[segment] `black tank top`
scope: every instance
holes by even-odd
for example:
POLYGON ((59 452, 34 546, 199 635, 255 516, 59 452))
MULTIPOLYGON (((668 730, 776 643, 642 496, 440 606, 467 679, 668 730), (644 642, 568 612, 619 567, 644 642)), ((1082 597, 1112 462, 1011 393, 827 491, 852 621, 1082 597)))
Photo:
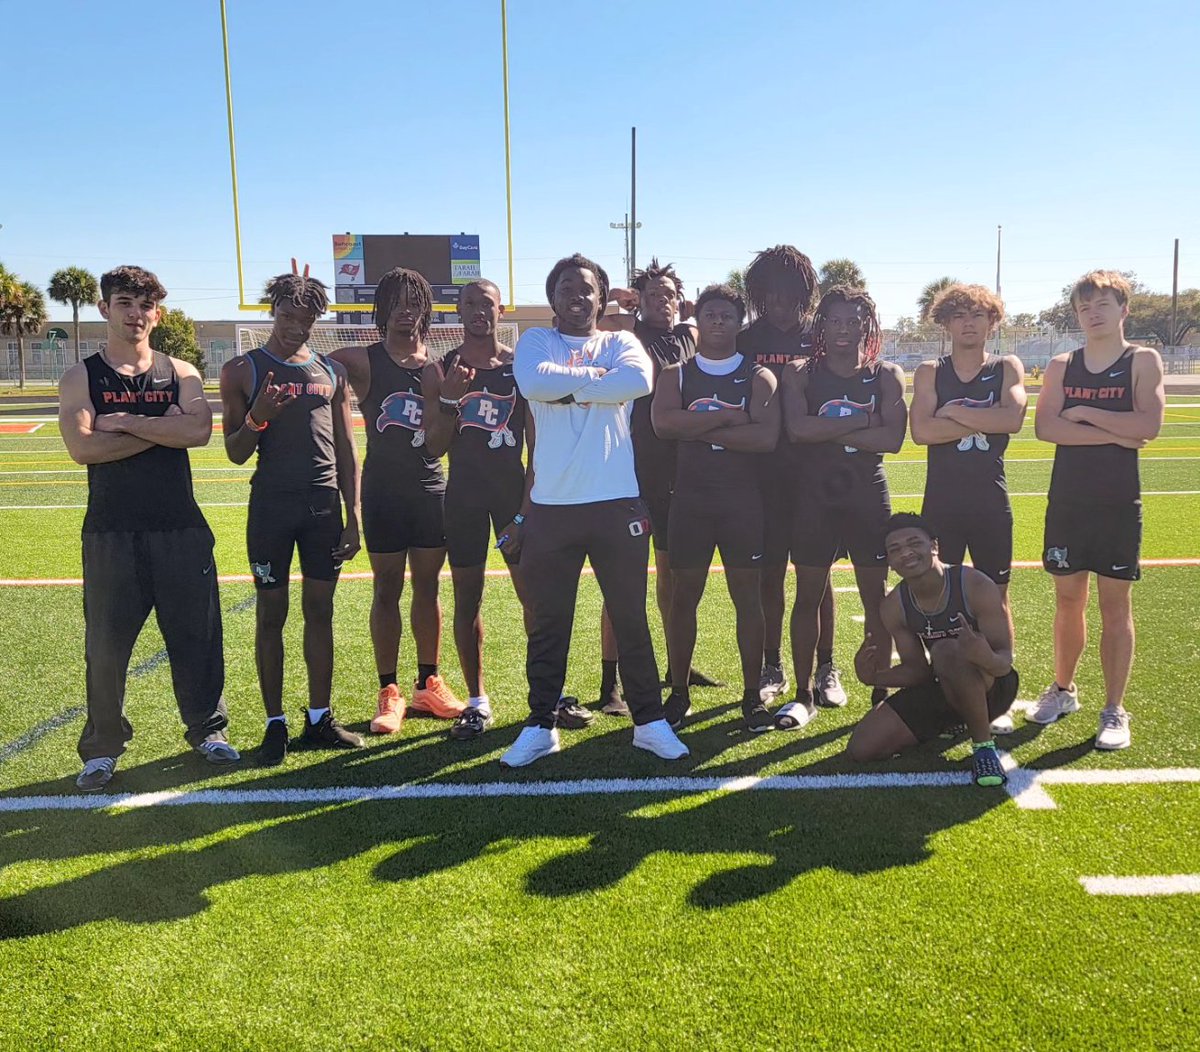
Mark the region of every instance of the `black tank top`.
MULTIPOLYGON (((1009 440, 1008 433, 986 434, 976 432, 955 442, 935 444, 928 447, 928 467, 924 497, 928 501, 933 497, 949 497, 958 502, 971 499, 972 494, 987 497, 999 491, 1007 498, 1004 456, 1009 440)), ((938 408, 951 404, 977 408, 989 408, 1000 404, 1004 380, 1004 362, 1000 357, 988 355, 978 373, 966 383, 959 379, 949 354, 938 359, 935 372, 935 390, 938 408)))
MULTIPOLYGON (((757 468, 758 454, 731 451, 703 440, 677 442, 677 464, 675 486, 676 492, 719 492, 723 494, 757 486, 757 468)), ((728 375, 714 375, 705 371, 700 358, 694 357, 683 365, 680 374, 682 405, 689 412, 705 412, 724 408, 745 409, 749 406, 756 366, 748 356, 743 355, 738 366, 728 375)))
POLYGON ((247 353, 254 371, 250 406, 266 382, 267 373, 273 373, 273 385, 290 385, 296 399, 282 410, 258 437, 256 469, 250 482, 256 491, 301 492, 314 487, 337 488, 337 477, 332 408, 337 382, 335 373, 325 357, 310 350, 309 359, 298 363, 290 363, 278 358, 261 347, 247 353))
MULTIPOLYGON (((659 438, 653 428, 651 420, 652 393, 635 400, 632 407, 630 425, 637 477, 643 494, 655 494, 669 488, 675 477, 677 451, 675 442, 659 438)), ((652 362, 652 380, 655 385, 662 369, 669 365, 685 362, 694 357, 696 348, 692 326, 682 323, 669 330, 654 329, 638 321, 633 331, 645 348, 652 362)))
POLYGON ((901 582, 899 586, 900 597, 906 623, 910 630, 919 637, 927 650, 932 643, 943 639, 955 637, 961 632, 961 625, 957 619, 961 614, 973 630, 978 630, 978 623, 968 604, 962 584, 962 565, 945 566, 943 593, 941 603, 937 610, 926 612, 919 609, 906 582, 901 582))
MULTIPOLYGON (((841 442, 805 443, 802 462, 804 474, 814 486, 814 491, 841 502, 852 502, 873 489, 888 490, 882 464, 882 454, 862 451, 841 442), (829 482, 835 483, 835 490, 829 489, 829 482)), ((808 415, 825 417, 839 417, 881 413, 882 371, 879 362, 859 369, 846 378, 836 374, 821 360, 809 374, 805 392, 808 415)))
MULTIPOLYGON (((83 533, 167 531, 207 526, 194 497, 188 450, 154 445, 134 456, 115 461, 88 465, 88 504, 83 525, 83 533)), ((169 356, 155 351, 150 369, 135 375, 118 374, 98 353, 85 358, 90 398, 96 416, 125 413, 161 418, 170 405, 179 405, 179 382, 169 356)))
POLYGON ((370 388, 360 405, 367 433, 367 452, 364 465, 363 487, 396 484, 402 486, 415 485, 428 492, 442 492, 445 488, 445 478, 440 459, 430 455, 425 445, 422 367, 402 368, 391 357, 382 341, 369 346, 370 388))
POLYGON ((778 329, 765 318, 760 318, 738 334, 737 349, 758 364, 770 370, 778 381, 781 377, 784 366, 797 358, 809 358, 813 352, 814 340, 810 323, 804 322, 785 332, 778 329))
MULTIPOLYGON (((1113 444, 1092 446, 1060 445, 1056 447, 1049 493, 1051 499, 1075 503, 1102 505, 1134 503, 1140 500, 1140 484, 1138 454, 1136 450, 1113 444)), ((1096 374, 1086 368, 1082 347, 1070 353, 1063 380, 1064 409, 1080 406, 1089 406, 1111 412, 1133 412, 1133 351, 1131 346, 1109 367, 1096 374)))
MULTIPOLYGON (((448 499, 465 506, 491 506, 493 494, 503 494, 506 504, 523 493, 525 474, 522 458, 525 424, 525 403, 518 395, 512 362, 492 369, 476 369, 468 390, 459 403, 455 431, 449 450, 449 479, 446 490, 448 499)), ((450 370, 460 357, 456 348, 443 358, 443 370, 450 370)))

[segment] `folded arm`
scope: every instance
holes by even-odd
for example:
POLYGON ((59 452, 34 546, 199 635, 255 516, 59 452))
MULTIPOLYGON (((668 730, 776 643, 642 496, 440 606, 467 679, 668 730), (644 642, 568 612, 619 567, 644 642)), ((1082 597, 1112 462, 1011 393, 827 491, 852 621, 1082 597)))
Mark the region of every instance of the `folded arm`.
POLYGON ((711 433, 721 428, 732 429, 749 424, 750 418, 746 411, 734 409, 721 409, 709 412, 695 412, 687 410, 682 404, 681 379, 681 366, 676 364, 664 368, 659 376, 651 405, 651 421, 656 434, 661 438, 671 440, 689 440, 708 439, 711 433))
MULTIPOLYGON (((1024 370, 1019 360, 1014 355, 1004 359, 1004 383, 999 404, 984 408, 976 408, 959 405, 946 405, 937 411, 937 418, 958 423, 970 433, 979 432, 989 434, 1017 434, 1023 426, 1027 407, 1027 395, 1024 388, 1024 370)), ((916 400, 914 396, 914 438, 915 430, 916 400)))
POLYGON ((778 441, 781 416, 774 375, 766 369, 759 368, 755 370, 749 409, 749 423, 743 426, 718 428, 706 437, 713 443, 735 452, 759 453, 774 450, 778 441))
POLYGON ((197 370, 189 363, 176 359, 172 360, 179 382, 179 411, 156 417, 128 413, 110 414, 98 420, 96 426, 103 430, 127 434, 154 444, 175 448, 190 448, 206 445, 211 437, 212 427, 212 413, 204 393, 202 381, 197 370))
POLYGON ((113 462, 134 456, 151 447, 154 443, 125 432, 105 432, 93 430, 97 418, 89 395, 86 366, 80 363, 68 370, 60 380, 59 426, 68 453, 75 462, 83 465, 113 462))
POLYGON ((551 342, 555 337, 551 330, 530 329, 519 338, 514 359, 514 373, 523 397, 530 401, 559 402, 577 396, 578 392, 601 376, 603 371, 595 367, 562 365, 553 361, 551 355, 551 342))

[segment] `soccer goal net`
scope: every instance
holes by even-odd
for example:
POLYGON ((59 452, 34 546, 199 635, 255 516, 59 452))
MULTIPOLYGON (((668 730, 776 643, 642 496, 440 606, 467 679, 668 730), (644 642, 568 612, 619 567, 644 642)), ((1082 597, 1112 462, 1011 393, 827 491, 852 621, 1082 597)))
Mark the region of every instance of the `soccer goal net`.
MULTIPOLYGON (((308 341, 309 346, 318 353, 327 354, 339 348, 352 345, 365 346, 379 341, 382 337, 376 326, 340 325, 333 323, 317 323, 308 341)), ((465 328, 460 324, 434 325, 425 343, 430 357, 436 361, 463 342, 465 328)), ((253 349, 264 347, 271 333, 271 323, 261 323, 238 326, 238 353, 244 354, 253 349)), ((500 343, 514 347, 519 336, 516 323, 500 323, 497 327, 497 337, 500 343)))

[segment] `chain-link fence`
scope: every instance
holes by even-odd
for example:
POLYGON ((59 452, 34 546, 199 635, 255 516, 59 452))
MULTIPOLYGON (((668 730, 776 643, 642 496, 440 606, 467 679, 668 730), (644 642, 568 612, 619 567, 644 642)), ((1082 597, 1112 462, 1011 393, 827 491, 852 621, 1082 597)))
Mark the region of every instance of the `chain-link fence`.
MULTIPOLYGON (((76 362, 73 341, 28 338, 24 341, 27 384, 43 386, 56 385, 65 370, 76 362)), ((205 357, 205 380, 214 382, 218 380, 222 365, 237 354, 236 340, 216 338, 198 341, 205 357)), ((15 386, 19 383, 20 371, 17 340, 10 338, 0 340, 0 386, 15 386)), ((105 349, 106 341, 82 341, 81 346, 82 358, 105 349)))

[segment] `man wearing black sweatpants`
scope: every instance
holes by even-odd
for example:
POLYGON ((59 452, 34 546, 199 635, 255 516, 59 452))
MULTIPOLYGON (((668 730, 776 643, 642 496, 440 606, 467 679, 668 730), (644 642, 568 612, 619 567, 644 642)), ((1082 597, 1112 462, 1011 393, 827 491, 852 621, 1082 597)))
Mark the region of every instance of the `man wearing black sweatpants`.
POLYGON ((585 557, 591 560, 617 638, 621 676, 634 725, 633 744, 665 759, 679 759, 689 754, 664 719, 658 673, 646 616, 646 593, 650 524, 635 475, 629 420, 632 401, 651 392, 652 367, 644 348, 630 332, 597 332, 597 319, 608 299, 609 283, 603 268, 577 254, 556 263, 547 280, 547 296, 555 312, 556 329, 530 329, 521 336, 515 352, 514 371, 522 395, 526 398, 539 436, 533 455, 533 483, 528 521, 519 524, 523 575, 527 581, 530 618, 527 670, 531 714, 524 729, 500 761, 509 768, 526 765, 560 749, 555 713, 565 678, 578 582, 585 557))
POLYGON ((138 267, 120 267, 102 276, 100 310, 108 323, 108 348, 71 368, 61 380, 59 423, 71 459, 88 466, 89 496, 82 534, 88 718, 78 748, 84 767, 75 784, 86 792, 107 786, 134 730, 124 715, 125 684, 133 646, 152 608, 155 612, 169 657, 175 694, 189 744, 209 762, 225 766, 240 758, 224 738, 228 717, 222 694, 224 679, 222 630, 212 533, 194 499, 187 448, 208 443, 213 419, 196 368, 152 349, 148 337, 160 318, 159 303, 167 294, 155 275, 138 267))

